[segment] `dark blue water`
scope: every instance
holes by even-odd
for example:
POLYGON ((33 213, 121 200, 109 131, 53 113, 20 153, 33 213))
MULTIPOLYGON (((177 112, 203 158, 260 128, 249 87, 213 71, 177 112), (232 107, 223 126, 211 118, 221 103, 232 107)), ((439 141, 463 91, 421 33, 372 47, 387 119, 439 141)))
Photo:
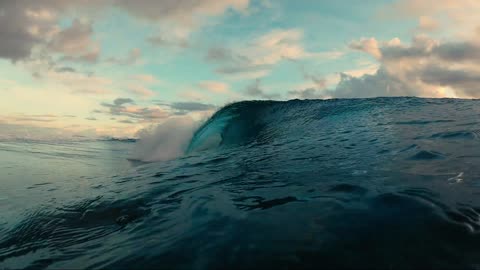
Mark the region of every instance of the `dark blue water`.
MULTIPOLYGON (((271 102, 245 102, 233 104, 219 111, 195 133, 184 156, 173 161, 144 164, 131 164, 126 161, 127 143, 110 142, 94 149, 99 151, 67 158, 64 150, 51 153, 48 147, 39 152, 50 154, 50 159, 37 157, 39 164, 25 165, 24 156, 34 157, 26 145, 17 146, 18 161, 2 168, 6 173, 0 201, 0 268, 60 268, 253 269, 351 268, 364 269, 456 268, 479 269, 480 262, 480 102, 472 100, 399 98, 271 102)), ((14 151, 12 143, 2 143, 0 149, 2 162, 7 162, 14 151)), ((76 154, 80 145, 68 145, 76 154)))

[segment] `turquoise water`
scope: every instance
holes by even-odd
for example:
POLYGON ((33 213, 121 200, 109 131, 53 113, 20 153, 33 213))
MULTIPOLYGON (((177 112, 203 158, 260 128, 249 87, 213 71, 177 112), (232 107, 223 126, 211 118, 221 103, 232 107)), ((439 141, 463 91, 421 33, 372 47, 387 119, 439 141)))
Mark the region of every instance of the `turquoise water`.
POLYGON ((0 189, 0 268, 70 268, 263 269, 354 268, 369 269, 444 268, 477 269, 480 263, 480 102, 475 100, 400 98, 272 102, 245 102, 233 104, 219 111, 197 131, 186 145, 186 154, 171 161, 147 163, 129 161, 135 142, 107 141, 60 142, 0 141, 1 184, 0 189))

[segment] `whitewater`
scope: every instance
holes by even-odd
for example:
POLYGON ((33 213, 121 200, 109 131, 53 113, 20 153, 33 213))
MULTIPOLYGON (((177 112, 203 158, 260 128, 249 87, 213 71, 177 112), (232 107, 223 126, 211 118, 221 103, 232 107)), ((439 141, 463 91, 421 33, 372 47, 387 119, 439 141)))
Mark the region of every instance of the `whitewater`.
POLYGON ((480 100, 429 99, 402 97, 395 98, 269 101, 247 101, 231 104, 221 109, 199 127, 188 120, 170 122, 146 135, 137 142, 130 140, 60 141, 0 140, 0 269, 32 268, 37 269, 123 269, 333 269, 396 269, 417 268, 478 269, 480 263, 480 100))

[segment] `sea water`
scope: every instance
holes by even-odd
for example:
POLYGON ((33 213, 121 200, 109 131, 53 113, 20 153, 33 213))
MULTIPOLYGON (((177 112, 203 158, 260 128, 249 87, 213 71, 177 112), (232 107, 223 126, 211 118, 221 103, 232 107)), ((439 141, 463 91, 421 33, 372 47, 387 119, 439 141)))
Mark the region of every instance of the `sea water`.
POLYGON ((366 269, 447 268, 479 268, 480 259, 480 102, 475 100, 402 98, 377 98, 372 99, 319 100, 278 102, 254 101, 231 104, 219 111, 180 146, 183 154, 172 160, 146 163, 138 161, 138 147, 142 142, 102 140, 91 141, 37 141, 5 140, 0 143, 0 269, 32 268, 49 269, 74 268, 236 269, 361 268, 366 269))

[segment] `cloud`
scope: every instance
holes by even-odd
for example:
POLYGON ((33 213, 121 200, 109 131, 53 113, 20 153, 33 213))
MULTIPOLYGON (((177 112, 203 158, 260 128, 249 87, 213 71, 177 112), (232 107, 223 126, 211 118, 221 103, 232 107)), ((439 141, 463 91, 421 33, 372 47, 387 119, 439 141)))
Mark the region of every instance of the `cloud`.
POLYGON ((480 97, 480 71, 475 71, 459 69, 452 69, 447 67, 429 66, 422 70, 419 76, 424 83, 431 85, 436 85, 444 87, 448 87, 452 89, 456 92, 457 96, 472 97, 480 97))
POLYGON ((51 122, 55 121, 55 119, 47 118, 36 117, 20 116, 16 116, 9 119, 15 122, 51 122))
POLYGON ((308 71, 304 65, 300 65, 300 70, 306 82, 296 87, 296 90, 291 90, 287 92, 287 97, 291 98, 308 99, 317 99, 324 98, 324 91, 332 79, 330 77, 328 80, 324 77, 318 74, 308 71))
POLYGON ((131 121, 150 122, 155 121, 160 119, 164 119, 168 118, 171 114, 167 111, 162 109, 157 106, 143 107, 135 105, 135 103, 132 99, 128 98, 117 98, 111 103, 101 103, 101 106, 105 107, 110 110, 105 113, 115 116, 122 116, 130 118, 131 121))
POLYGON ((227 94, 230 90, 230 88, 228 84, 222 82, 212 81, 203 81, 197 84, 201 88, 213 93, 218 94, 227 94))
POLYGON ((54 82, 54 84, 59 84, 69 89, 71 93, 76 94, 101 95, 104 95, 112 93, 111 87, 113 83, 112 80, 103 77, 75 72, 69 72, 70 68, 66 70, 49 70, 44 73, 41 80, 49 82, 54 82))
POLYGON ((445 61, 473 62, 475 63, 480 61, 480 43, 466 42, 450 42, 448 43, 440 44, 431 48, 431 55, 445 61))
POLYGON ((206 99, 206 95, 197 91, 187 90, 179 93, 178 96, 183 99, 190 100, 194 100, 198 101, 206 99))
POLYGON ((433 18, 429 16, 421 16, 420 15, 419 20, 418 28, 423 31, 427 31, 429 32, 438 30, 439 28, 440 27, 438 22, 433 18))
POLYGON ((298 60, 308 58, 337 58, 343 54, 336 52, 307 52, 303 45, 303 31, 299 29, 276 29, 258 37, 248 44, 236 45, 231 48, 219 47, 214 47, 209 49, 205 57, 206 60, 219 66, 215 71, 220 74, 229 75, 249 74, 253 73, 260 74, 259 77, 267 75, 275 65, 285 60, 298 60))
POLYGON ((185 111, 189 112, 196 111, 205 111, 212 110, 216 108, 216 106, 210 104, 206 104, 197 102, 175 102, 169 105, 172 109, 180 111, 185 111))
POLYGON ((80 89, 72 90, 71 93, 74 94, 94 95, 104 95, 113 93, 110 90, 97 88, 98 89, 93 89, 93 88, 91 89, 80 89))
POLYGON ((287 92, 287 93, 289 96, 301 99, 320 99, 325 98, 325 93, 321 90, 313 88, 306 88, 308 89, 300 90, 292 90, 287 92))
POLYGON ((467 15, 470 13, 474 12, 480 8, 480 2, 473 0, 425 0, 421 1, 411 0, 402 0, 400 1, 396 1, 389 7, 390 9, 389 11, 405 16, 416 16, 433 15, 447 11, 449 12, 443 14, 451 18, 455 18, 458 14, 467 15))
POLYGON ((128 89, 131 93, 137 96, 144 97, 144 98, 149 97, 155 96, 156 94, 155 92, 141 85, 130 85, 128 89))
POLYGON ((92 63, 96 62, 98 60, 100 52, 100 45, 93 40, 93 28, 91 23, 82 21, 78 19, 74 19, 70 26, 58 32, 49 43, 49 48, 51 51, 63 54, 63 59, 73 61, 82 61, 92 63))
POLYGON ((132 94, 133 94, 138 97, 143 98, 149 98, 154 96, 157 94, 155 91, 151 90, 151 86, 160 83, 160 81, 152 75, 148 74, 137 74, 139 75, 134 75, 129 78, 130 82, 128 85, 127 90, 132 94))
POLYGON ((39 122, 46 123, 51 122, 60 121, 65 118, 72 118, 72 116, 70 115, 66 115, 60 116, 62 115, 48 114, 16 114, 12 115, 2 115, 1 118, 7 122, 12 123, 24 122, 28 122, 32 123, 39 122))
POLYGON ((214 62, 235 61, 239 61, 248 60, 248 58, 237 55, 236 55, 230 50, 226 48, 220 47, 212 47, 214 48, 210 48, 207 52, 206 59, 207 60, 214 62))
POLYGON ((432 97, 451 97, 476 98, 480 97, 480 41, 474 38, 463 40, 437 40, 425 35, 415 35, 410 44, 404 44, 397 39, 385 42, 379 42, 375 39, 365 39, 351 43, 351 48, 360 50, 377 58, 380 63, 380 67, 377 73, 372 75, 366 75, 360 78, 343 77, 337 89, 328 93, 336 97, 356 96, 361 97, 382 95, 387 96, 397 96, 402 95, 432 97), (372 47, 364 45, 369 43, 372 47), (356 46, 361 44, 366 46, 356 46))
POLYGON ((377 40, 374 38, 361 38, 363 39, 357 41, 353 41, 349 44, 349 48, 356 50, 365 52, 373 56, 377 59, 381 58, 381 54, 377 40))
POLYGON ((2 1, 0 4, 0 41, 0 57, 14 61, 24 59, 30 56, 33 47, 37 44, 45 40, 45 37, 50 36, 53 32, 57 31, 56 25, 57 13, 49 9, 41 9, 31 1, 2 1))
POLYGON ((121 106, 125 104, 133 104, 135 103, 132 99, 128 98, 118 98, 113 101, 113 104, 117 106, 121 106))
POLYGON ((317 74, 314 74, 306 70, 302 65, 301 70, 302 74, 304 78, 305 79, 312 82, 315 86, 315 89, 323 89, 325 88, 327 84, 327 80, 323 77, 317 74))
POLYGON ((207 113, 217 109, 217 106, 210 104, 203 103, 199 102, 176 102, 170 103, 158 102, 157 105, 169 108, 172 114, 177 116, 182 115, 186 115, 190 113, 199 112, 207 112, 207 113))
POLYGON ((159 81, 155 76, 148 74, 140 74, 132 76, 133 79, 139 81, 143 83, 150 84, 158 83, 159 81))
POLYGON ((96 121, 97 119, 93 117, 88 117, 84 119, 91 121, 96 121))
POLYGON ((245 94, 248 96, 265 99, 279 99, 281 95, 277 94, 270 94, 265 92, 261 87, 261 81, 260 79, 256 79, 252 84, 248 85, 246 89, 245 90, 245 94))
POLYGON ((142 51, 138 48, 132 48, 125 57, 117 58, 119 57, 111 57, 106 60, 109 63, 117 65, 133 65, 139 63, 140 60, 142 56, 142 51))
POLYGON ((56 67, 55 72, 59 73, 70 72, 74 73, 77 70, 71 67, 59 67, 61 68, 57 68, 56 67))
POLYGON ((354 77, 344 74, 341 75, 341 80, 333 91, 328 91, 324 94, 327 97, 346 98, 365 97, 363 98, 383 96, 412 96, 417 94, 416 90, 412 89, 401 80, 391 75, 386 71, 380 68, 374 75, 365 75, 359 78, 354 77))
POLYGON ((118 6, 134 16, 145 19, 149 21, 172 21, 180 24, 189 25, 193 24, 196 17, 201 16, 215 16, 220 15, 230 8, 240 11, 245 11, 249 5, 249 0, 164 0, 160 1, 154 0, 139 0, 135 1, 125 0, 115 0, 114 3, 118 6))
POLYGON ((444 33, 448 33, 455 37, 465 37, 470 35, 480 24, 480 18, 478 14, 480 11, 480 2, 473 0, 424 0, 420 1, 412 0, 398 0, 386 6, 381 13, 382 17, 397 19, 406 19, 415 18, 419 20, 418 30, 425 32, 440 31, 444 33))
MULTIPOLYGON (((20 1, 0 1, 0 8, 0 58, 16 61, 28 59, 35 47, 44 47, 56 53, 65 54, 63 60, 95 62, 99 58, 100 49, 97 43, 92 40, 92 24, 75 19, 69 27, 61 30, 60 21, 68 11, 79 15, 84 9, 100 10, 117 8, 135 17, 143 19, 156 25, 160 22, 170 30, 179 26, 184 29, 185 37, 188 37, 188 33, 199 24, 199 19, 206 16, 219 16, 230 10, 235 10, 239 12, 245 12, 250 4, 250 0, 140 0, 136 1, 124 0, 99 0, 95 1, 73 0, 66 1, 62 0, 24 0, 20 1)), ((152 37, 151 42, 156 43, 161 43, 161 39, 152 37)))
POLYGON ((170 37, 170 38, 163 35, 156 35, 148 38, 147 41, 152 45, 159 47, 178 47, 185 48, 189 47, 189 43, 186 37, 178 37, 174 38, 170 37))
POLYGON ((117 122, 125 124, 132 124, 136 122, 129 120, 120 120, 117 122))

